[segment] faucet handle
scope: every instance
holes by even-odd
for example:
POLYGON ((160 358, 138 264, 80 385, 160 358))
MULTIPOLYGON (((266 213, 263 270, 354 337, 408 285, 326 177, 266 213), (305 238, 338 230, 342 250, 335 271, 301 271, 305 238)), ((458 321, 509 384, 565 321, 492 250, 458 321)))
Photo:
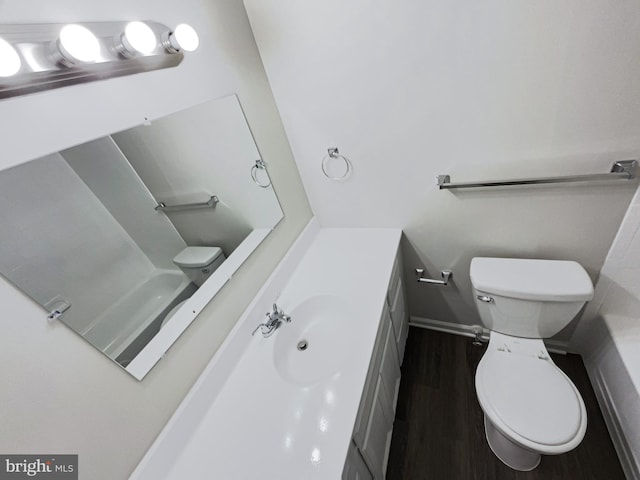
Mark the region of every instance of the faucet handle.
POLYGON ((291 317, 289 315, 285 314, 283 309, 279 308, 278 307, 276 303, 274 303, 273 306, 273 315, 275 315, 278 319, 282 321, 289 322, 291 321, 291 317))

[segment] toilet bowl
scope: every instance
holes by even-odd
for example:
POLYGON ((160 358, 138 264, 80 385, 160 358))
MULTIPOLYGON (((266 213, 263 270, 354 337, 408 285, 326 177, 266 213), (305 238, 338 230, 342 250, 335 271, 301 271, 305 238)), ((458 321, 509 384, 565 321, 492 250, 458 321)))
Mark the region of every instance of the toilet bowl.
POLYGON ((557 333, 573 319, 585 302, 593 297, 593 286, 586 272, 577 262, 519 259, 507 259, 479 257, 472 260, 470 272, 476 305, 483 323, 491 330, 488 347, 477 368, 475 382, 479 402, 484 414, 486 435, 489 446, 499 459, 511 468, 523 471, 532 470, 539 464, 541 455, 557 455, 571 450, 581 443, 586 431, 587 417, 584 403, 578 390, 568 377, 553 363, 542 340, 557 333))
POLYGON ((477 368, 475 382, 478 399, 485 416, 485 430, 488 443, 498 458, 513 469, 525 471, 534 469, 540 462, 541 454, 552 455, 568 452, 580 444, 586 431, 587 421, 586 409, 580 393, 571 381, 552 361, 541 339, 530 339, 513 337, 492 331, 487 349, 477 368))
POLYGON ((179 267, 196 286, 200 287, 226 259, 220 247, 210 246, 188 246, 173 258, 173 263, 179 267))

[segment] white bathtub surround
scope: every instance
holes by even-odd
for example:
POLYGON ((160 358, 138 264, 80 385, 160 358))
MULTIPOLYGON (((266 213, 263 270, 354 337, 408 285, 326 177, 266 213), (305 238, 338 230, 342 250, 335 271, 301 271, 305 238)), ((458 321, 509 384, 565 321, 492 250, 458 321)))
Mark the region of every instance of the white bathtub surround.
MULTIPOLYGON (((604 319, 606 325, 610 333, 611 338, 621 359, 622 363, 631 383, 637 394, 640 394, 640 349, 638 343, 640 339, 640 321, 636 318, 631 318, 624 316, 608 315, 604 319)), ((640 412, 640 400, 635 406, 637 411, 640 412)), ((640 418, 640 414, 637 418, 640 418)))
POLYGON ((160 316, 189 286, 191 281, 180 271, 156 269, 151 275, 128 293, 113 304, 97 317, 84 329, 78 332, 87 340, 106 354, 115 359, 153 322, 161 320, 160 316))
POLYGON ((640 480, 640 348, 640 248, 640 189, 632 201, 606 259, 595 288, 594 298, 585 311, 582 322, 572 341, 583 354, 584 361, 614 444, 628 479, 640 480))
MULTIPOLYGON (((147 219, 137 201, 146 207, 152 201, 136 178, 130 175, 131 169, 122 157, 109 158, 107 163, 102 156, 87 156, 79 173, 74 168, 74 156, 83 153, 80 149, 46 156, 2 172, 0 187, 6 207, 2 217, 5 225, 13 225, 17 228, 5 228, 0 244, 1 269, 19 287, 41 305, 52 305, 58 298, 72 306, 61 318, 62 322, 83 335, 100 350, 114 358, 127 346, 127 339, 131 340, 151 322, 172 299, 152 298, 150 286, 158 286, 157 297, 165 297, 168 290, 178 292, 185 288, 181 271, 174 264, 158 262, 158 255, 149 255, 149 243, 140 237, 156 238, 159 253, 167 253, 183 247, 184 243, 168 222, 147 219), (122 202, 122 192, 91 191, 90 186, 95 182, 84 183, 99 176, 117 179, 131 188, 127 199, 135 199, 132 206, 116 208, 111 212, 104 206, 122 202), (130 234, 122 225, 125 216, 138 226, 135 234, 130 234), (141 303, 146 304, 134 315, 141 303)), ((45 319, 47 314, 43 309, 40 318, 45 319)))
POLYGON ((131 477, 135 479, 191 478, 262 479, 336 479, 341 477, 349 447, 373 348, 401 233, 398 229, 323 229, 310 241, 317 228, 315 221, 306 231, 253 302, 131 477), (292 317, 291 323, 284 324, 268 339, 258 333, 252 337, 250 333, 263 319, 274 300, 292 317), (291 352, 281 348, 301 334, 308 340, 308 350, 300 355, 323 353, 326 359, 308 363, 291 361, 291 352), (334 316, 330 324, 315 321, 313 317, 318 311, 334 316))
POLYGON ((174 255, 186 246, 185 242, 165 215, 150 215, 157 203, 146 186, 111 137, 107 136, 67 149, 60 153, 64 159, 138 246, 156 268, 179 270, 171 261, 174 255), (113 185, 119 185, 116 190, 113 185))
POLYGON ((585 364, 609 431, 627 479, 640 480, 640 362, 638 344, 640 340, 640 324, 637 318, 608 315, 597 319, 598 325, 592 332, 599 337, 600 346, 585 359, 585 364))

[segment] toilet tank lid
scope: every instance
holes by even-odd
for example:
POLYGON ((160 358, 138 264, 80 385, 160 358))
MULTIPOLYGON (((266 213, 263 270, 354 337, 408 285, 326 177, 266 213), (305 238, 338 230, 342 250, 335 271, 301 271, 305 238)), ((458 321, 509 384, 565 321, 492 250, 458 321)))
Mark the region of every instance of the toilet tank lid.
POLYGON ((221 247, 199 246, 188 246, 173 258, 173 263, 180 267, 195 268, 204 267, 210 264, 223 253, 221 247))
POLYGON ((514 298, 539 301, 589 301, 593 296, 593 285, 587 273, 579 263, 572 261, 504 258, 476 257, 471 260, 470 272, 471 282, 476 290, 514 298))

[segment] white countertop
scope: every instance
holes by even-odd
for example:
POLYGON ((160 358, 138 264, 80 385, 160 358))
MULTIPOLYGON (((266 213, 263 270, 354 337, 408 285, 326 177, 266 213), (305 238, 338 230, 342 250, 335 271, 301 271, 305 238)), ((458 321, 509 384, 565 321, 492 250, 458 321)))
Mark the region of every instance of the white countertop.
MULTIPOLYGON (((350 304, 349 325, 335 331, 335 335, 350 334, 348 354, 335 374, 312 385, 301 386, 284 379, 274 367, 274 346, 279 333, 293 324, 285 324, 268 339, 258 333, 252 337, 247 333, 260 323, 275 297, 258 306, 253 313, 239 320, 248 324, 234 330, 231 335, 245 335, 247 346, 223 386, 198 419, 189 418, 191 402, 195 405, 211 392, 199 394, 206 382, 199 380, 131 478, 144 479, 271 479, 340 479, 342 473, 377 332, 401 232, 397 229, 320 229, 299 264, 289 274, 276 303, 288 313, 306 299, 320 295, 336 295, 350 304), (158 475, 158 468, 145 467, 154 461, 154 452, 162 449, 161 442, 171 442, 173 459, 163 461, 169 468, 163 469, 164 477, 158 475), (194 426, 190 428, 181 427, 180 422, 194 426)), ((212 375, 216 365, 206 370, 203 375, 212 375)), ((217 354, 211 362, 220 361, 217 354)))

